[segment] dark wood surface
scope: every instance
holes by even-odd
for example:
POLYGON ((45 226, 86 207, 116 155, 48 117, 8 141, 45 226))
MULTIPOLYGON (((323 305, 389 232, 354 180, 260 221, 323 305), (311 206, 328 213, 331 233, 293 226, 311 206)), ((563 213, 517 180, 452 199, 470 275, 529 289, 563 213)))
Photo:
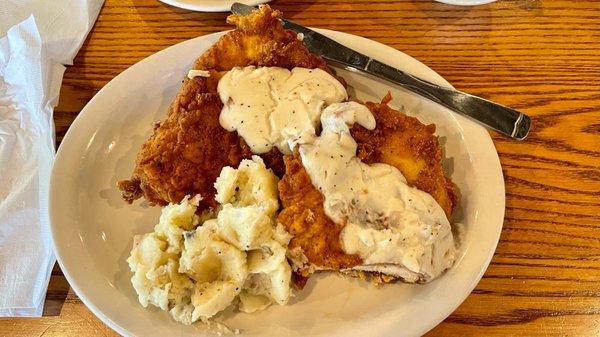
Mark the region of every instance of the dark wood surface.
MULTIPOLYGON (((428 0, 378 1, 347 0, 301 1, 275 0, 271 5, 301 24, 337 30, 366 37, 387 44, 424 62, 460 89, 519 109, 533 116, 534 128, 525 142, 516 142, 492 135, 500 157, 506 182, 506 217, 500 243, 491 264, 482 280, 466 301, 446 320, 430 332, 429 336, 595 336, 600 334, 600 0, 522 0, 501 0, 492 4, 473 7, 455 7, 428 0)), ((136 62, 162 49, 190 38, 231 28, 225 24, 225 13, 195 13, 171 7, 154 0, 108 0, 73 65, 67 68, 55 117, 58 142, 88 100, 111 79, 136 62)), ((18 318, 0 319, 0 336, 111 336, 116 335, 89 311, 70 289, 59 268, 54 268, 43 317, 34 319, 18 318)))

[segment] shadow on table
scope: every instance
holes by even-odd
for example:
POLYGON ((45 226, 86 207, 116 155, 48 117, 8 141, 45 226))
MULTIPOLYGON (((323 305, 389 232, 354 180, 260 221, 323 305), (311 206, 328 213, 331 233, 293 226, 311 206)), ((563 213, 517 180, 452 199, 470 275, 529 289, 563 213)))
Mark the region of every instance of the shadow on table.
POLYGON ((52 271, 52 273, 48 287, 48 289, 44 303, 43 316, 59 316, 61 312, 62 308, 67 296, 69 289, 69 285, 65 277, 59 267, 57 262, 52 271))
MULTIPOLYGON (((111 78, 106 78, 102 80, 93 79, 98 76, 86 68, 90 65, 86 59, 89 50, 90 36, 87 37, 74 60, 72 65, 67 65, 64 75, 58 103, 54 110, 54 115, 56 138, 56 147, 57 149, 72 122, 87 103, 98 91, 104 84, 102 81, 106 82, 111 78)), ((110 76, 113 74, 101 74, 104 76, 110 76)), ((115 73, 121 72, 117 70, 115 73)))

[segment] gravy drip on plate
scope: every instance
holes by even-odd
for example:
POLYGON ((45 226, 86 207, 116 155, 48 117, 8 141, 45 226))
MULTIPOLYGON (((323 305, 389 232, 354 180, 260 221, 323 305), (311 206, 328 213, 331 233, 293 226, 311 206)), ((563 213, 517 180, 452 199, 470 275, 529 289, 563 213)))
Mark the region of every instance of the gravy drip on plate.
POLYGON ((349 254, 358 254, 364 262, 353 269, 378 272, 399 277, 409 282, 427 282, 438 276, 453 264, 457 254, 450 224, 443 210, 430 194, 408 185, 405 178, 397 168, 381 163, 369 165, 362 162, 356 155, 357 144, 350 134, 349 128, 355 122, 370 130, 375 128, 375 119, 366 106, 355 102, 345 102, 347 94, 343 85, 326 72, 316 69, 295 68, 290 72, 284 68, 234 68, 221 79, 218 88, 224 106, 220 116, 221 125, 229 131, 236 131, 249 145, 254 153, 265 153, 275 146, 288 155, 297 145, 302 162, 314 185, 324 195, 324 211, 335 223, 346 223, 339 237, 344 251, 349 254), (316 132, 319 120, 322 128, 320 135, 316 132))

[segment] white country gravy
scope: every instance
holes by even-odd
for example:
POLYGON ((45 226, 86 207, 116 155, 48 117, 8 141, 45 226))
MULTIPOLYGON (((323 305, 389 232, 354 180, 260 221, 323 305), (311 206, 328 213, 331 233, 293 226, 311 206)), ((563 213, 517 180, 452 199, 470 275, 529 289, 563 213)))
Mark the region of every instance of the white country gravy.
POLYGON ((250 147, 253 153, 260 154, 268 152, 273 146, 277 146, 282 153, 291 155, 291 150, 288 145, 287 140, 291 138, 299 138, 315 134, 321 111, 327 105, 347 99, 347 94, 343 85, 328 73, 320 69, 295 68, 290 71, 286 69, 273 67, 265 67, 257 68, 251 66, 243 68, 234 68, 221 78, 218 85, 218 91, 224 106, 220 115, 220 125, 228 131, 237 131, 250 147))

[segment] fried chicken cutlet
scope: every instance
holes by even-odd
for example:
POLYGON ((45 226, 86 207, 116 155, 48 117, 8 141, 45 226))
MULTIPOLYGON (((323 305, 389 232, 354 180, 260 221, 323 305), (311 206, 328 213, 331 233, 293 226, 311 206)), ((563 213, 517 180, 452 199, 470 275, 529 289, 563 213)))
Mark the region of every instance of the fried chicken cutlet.
POLYGON ((388 103, 393 99, 389 93, 383 98, 381 103, 367 102, 365 104, 373 114, 376 120, 377 126, 374 130, 367 130, 356 123, 351 130, 351 135, 358 144, 357 156, 365 163, 384 163, 397 167, 405 177, 409 184, 432 195, 450 219, 458 200, 457 189, 454 183, 444 174, 441 162, 443 154, 437 136, 434 135, 436 128, 435 124, 424 125, 417 118, 406 115, 389 107, 388 103))
MULTIPOLYGON (((223 36, 194 63, 192 69, 210 71, 210 77, 185 78, 181 90, 169 108, 166 120, 156 124, 153 134, 142 146, 137 155, 135 168, 130 179, 117 182, 123 198, 130 203, 143 196, 151 205, 162 205, 180 202, 185 195, 201 194, 203 198, 198 210, 217 206, 214 200, 215 189, 212 185, 224 166, 237 166, 243 158, 251 158, 251 150, 236 133, 224 130, 219 124, 219 113, 222 107, 217 91, 218 79, 227 71, 237 66, 241 67, 250 65, 289 68, 299 67, 308 68, 320 68, 331 73, 324 60, 308 51, 294 32, 285 30, 277 19, 282 14, 265 5, 248 16, 230 15, 226 22, 237 25, 236 29, 223 36)), ((261 155, 267 166, 280 176, 284 173, 282 155, 275 149, 268 153, 261 155)))
MULTIPOLYGON (((414 186, 432 195, 450 219, 458 199, 456 186, 444 174, 441 164, 442 152, 437 138, 434 134, 436 125, 423 125, 419 120, 392 109, 386 104, 392 99, 389 94, 379 103, 367 102, 365 104, 373 114, 377 125, 374 130, 368 130, 356 124, 350 131, 358 145, 357 156, 365 163, 384 163, 396 167, 405 177, 409 185, 414 186)), ((340 242, 340 234, 345 224, 335 224, 325 213, 323 203, 323 195, 312 184, 309 176, 302 164, 300 158, 296 156, 284 156, 286 171, 278 186, 283 209, 277 219, 293 236, 289 244, 289 254, 294 263, 295 272, 306 278, 315 270, 345 270, 359 265, 363 262, 359 256, 344 253, 340 242)), ((379 280, 390 281, 395 277, 379 275, 379 280)))

